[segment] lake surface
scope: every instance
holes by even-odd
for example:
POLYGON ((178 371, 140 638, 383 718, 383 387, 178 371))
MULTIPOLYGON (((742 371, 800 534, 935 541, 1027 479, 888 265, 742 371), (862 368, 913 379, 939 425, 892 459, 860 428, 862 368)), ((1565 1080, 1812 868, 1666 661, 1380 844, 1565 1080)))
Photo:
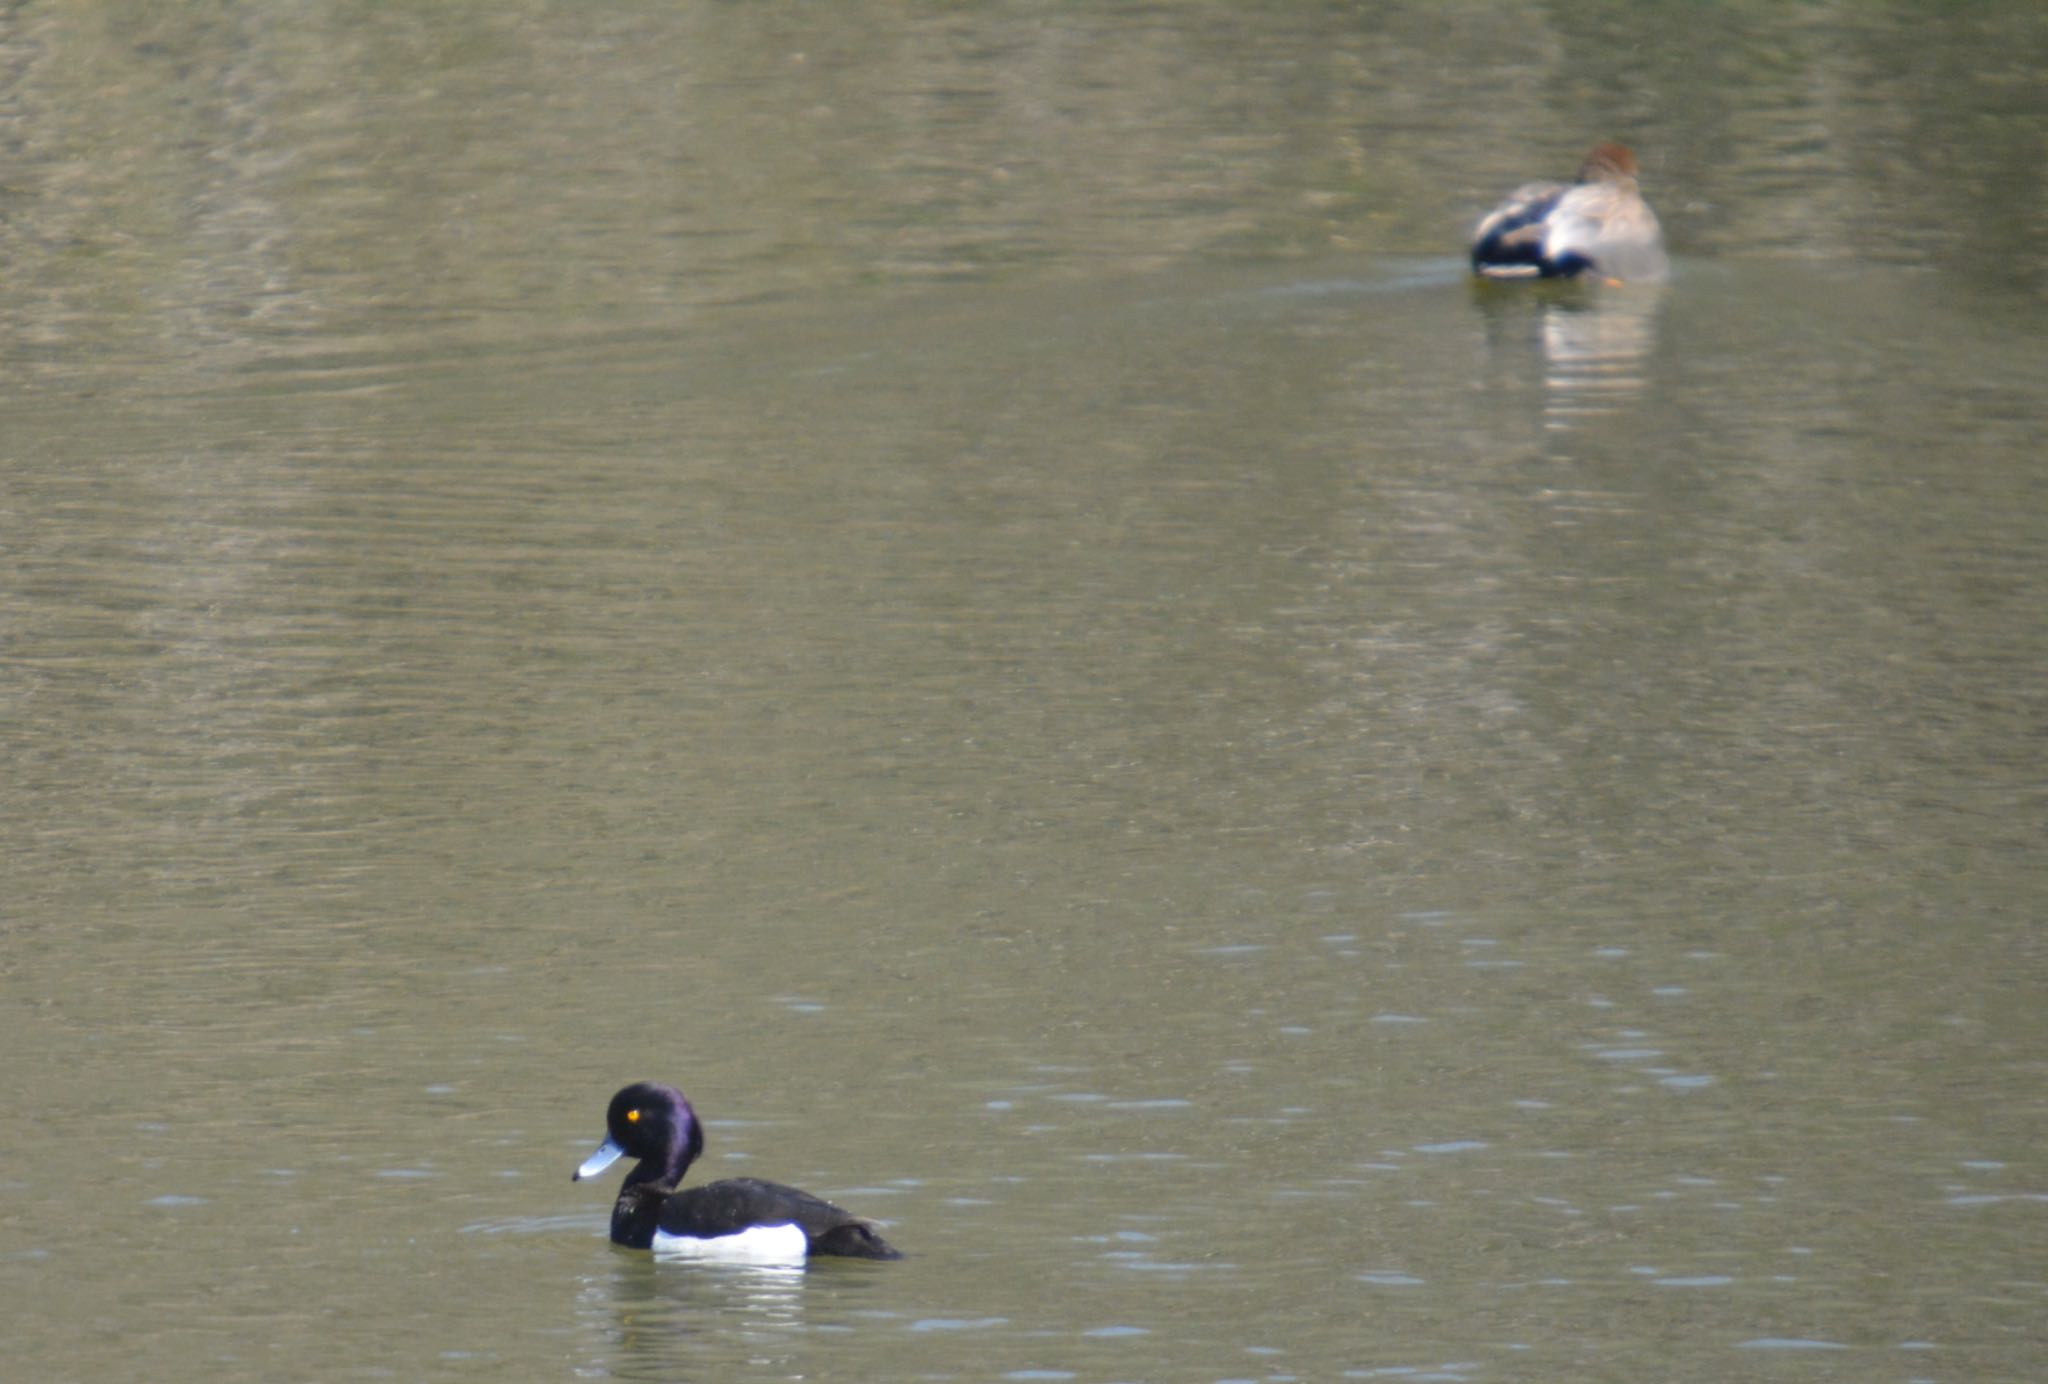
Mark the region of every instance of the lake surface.
POLYGON ((0 823, 0 1283, 11 1372, 37 1379, 2018 1380, 2048 1368, 2048 812, 2048 343, 2047 12, 2037 5, 1762 10, 1685 6, 545 6, 28 8, 0 16, 0 823), (701 1176, 775 1176, 881 1219, 908 1259, 777 1274, 653 1262, 603 1238, 615 1179, 571 1185, 615 1086, 643 1076, 681 1084, 710 1125, 701 1176), (1461 238, 1495 197, 1611 136, 1637 146, 1678 267, 1661 290, 1487 293, 1466 281, 1461 238))

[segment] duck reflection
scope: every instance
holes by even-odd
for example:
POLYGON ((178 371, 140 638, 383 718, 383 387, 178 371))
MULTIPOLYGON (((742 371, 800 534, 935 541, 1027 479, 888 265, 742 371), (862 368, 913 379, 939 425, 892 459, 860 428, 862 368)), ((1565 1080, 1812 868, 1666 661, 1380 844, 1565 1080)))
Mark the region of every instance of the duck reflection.
POLYGON ((791 1265, 693 1265, 681 1273, 651 1257, 619 1255, 610 1274, 586 1277, 577 1298, 577 1314, 593 1373, 599 1377, 664 1379, 695 1376, 706 1363, 728 1358, 736 1342, 752 1359, 769 1366, 795 1370, 807 1330, 804 1308, 805 1270, 791 1265))
POLYGON ((1574 284, 1525 285, 1513 292, 1486 280, 1474 280, 1474 300, 1484 316, 1490 349, 1491 389, 1513 397, 1530 361, 1540 364, 1541 414, 1545 429, 1563 433, 1623 407, 1645 388, 1647 363, 1655 347, 1664 289, 1661 283, 1593 287, 1574 284))
POLYGON ((1549 429, 1564 430, 1589 417, 1613 412, 1645 386, 1645 364, 1655 344, 1658 310, 1664 293, 1660 285, 1595 293, 1587 304, 1550 304, 1540 317, 1540 337, 1546 368, 1543 419, 1549 429))

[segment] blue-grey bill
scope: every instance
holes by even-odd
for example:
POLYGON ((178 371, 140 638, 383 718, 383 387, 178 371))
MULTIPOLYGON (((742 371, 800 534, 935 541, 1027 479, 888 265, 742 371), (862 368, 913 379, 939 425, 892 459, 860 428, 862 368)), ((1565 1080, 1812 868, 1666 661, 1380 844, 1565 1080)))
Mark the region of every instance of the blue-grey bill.
POLYGON ((612 1138, 607 1137, 597 1150, 580 1165, 572 1176, 572 1181, 593 1176, 603 1171, 624 1154, 625 1150, 612 1138))

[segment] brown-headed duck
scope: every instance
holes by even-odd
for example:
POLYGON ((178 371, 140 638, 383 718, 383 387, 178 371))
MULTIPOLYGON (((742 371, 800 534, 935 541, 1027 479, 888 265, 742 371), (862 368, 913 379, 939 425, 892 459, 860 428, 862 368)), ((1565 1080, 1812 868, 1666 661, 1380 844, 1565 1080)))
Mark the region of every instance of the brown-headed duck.
POLYGON ((1487 279, 1571 278, 1586 274, 1612 281, 1656 280, 1665 277, 1669 268, 1657 218, 1638 192, 1636 158, 1626 146, 1609 142, 1596 145, 1585 157, 1574 184, 1529 183, 1516 190, 1476 226, 1471 251, 1472 272, 1487 279))

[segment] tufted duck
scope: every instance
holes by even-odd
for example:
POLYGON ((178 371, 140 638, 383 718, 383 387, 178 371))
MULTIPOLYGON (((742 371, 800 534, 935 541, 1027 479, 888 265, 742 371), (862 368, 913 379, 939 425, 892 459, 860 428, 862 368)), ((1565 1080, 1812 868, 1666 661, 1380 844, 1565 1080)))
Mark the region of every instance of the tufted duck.
POLYGON ((612 1212, 610 1238, 619 1245, 696 1258, 762 1264, 795 1264, 817 1254, 892 1260, 902 1255, 883 1240, 872 1225, 833 1204, 795 1188, 754 1178, 724 1180, 678 1192, 676 1186, 703 1148, 703 1130, 685 1096, 675 1087, 646 1081, 625 1087, 612 1098, 607 1114, 608 1138, 573 1174, 572 1181, 596 1175, 624 1154, 639 1160, 626 1178, 612 1212))

